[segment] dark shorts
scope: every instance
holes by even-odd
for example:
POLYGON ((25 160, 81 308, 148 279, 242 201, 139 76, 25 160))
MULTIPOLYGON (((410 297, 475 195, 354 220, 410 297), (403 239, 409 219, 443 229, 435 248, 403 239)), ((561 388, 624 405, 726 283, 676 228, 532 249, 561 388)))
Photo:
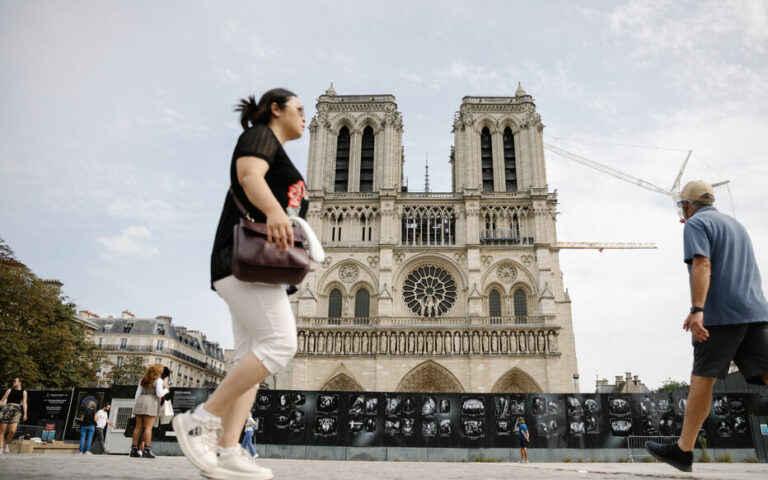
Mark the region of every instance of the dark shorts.
POLYGON ((524 438, 521 438, 519 439, 520 443, 520 447, 521 449, 526 448, 528 443, 524 438))
POLYGON ((700 342, 693 340, 694 352, 694 358, 692 374, 697 376, 723 379, 727 375, 731 361, 735 362, 742 374, 749 383, 760 385, 764 385, 761 376, 768 374, 768 322, 706 327, 710 335, 706 341, 700 342))

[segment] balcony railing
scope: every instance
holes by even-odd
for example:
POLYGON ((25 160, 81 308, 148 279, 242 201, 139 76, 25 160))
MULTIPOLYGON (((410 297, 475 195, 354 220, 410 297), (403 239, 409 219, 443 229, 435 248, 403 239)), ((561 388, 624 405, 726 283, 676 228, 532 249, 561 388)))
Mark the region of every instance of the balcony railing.
POLYGON ((481 231, 480 242, 487 245, 534 245, 534 237, 521 237, 516 230, 503 230, 498 229, 494 230, 485 230, 481 231))
POLYGON ((303 327, 430 327, 458 327, 481 326, 499 326, 508 325, 517 327, 522 326, 541 326, 555 321, 555 315, 534 314, 525 316, 507 316, 499 317, 477 316, 445 317, 372 317, 350 318, 306 317, 298 317, 296 326, 303 327))
POLYGON ((192 357, 177 350, 169 348, 160 348, 150 345, 128 345, 108 344, 99 346, 102 350, 112 352, 118 352, 157 353, 170 355, 193 364, 197 366, 222 376, 226 374, 224 370, 192 357))

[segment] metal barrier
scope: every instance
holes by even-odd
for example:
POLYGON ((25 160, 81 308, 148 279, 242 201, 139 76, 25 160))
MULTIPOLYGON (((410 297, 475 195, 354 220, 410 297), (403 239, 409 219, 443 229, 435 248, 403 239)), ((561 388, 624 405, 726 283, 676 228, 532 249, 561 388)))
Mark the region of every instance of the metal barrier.
POLYGON ((646 442, 651 441, 663 444, 670 444, 675 442, 680 438, 677 436, 627 436, 628 461, 634 463, 634 457, 650 457, 645 448, 646 442), (633 450, 641 450, 643 453, 633 453, 633 450))
POLYGON ((28 433, 31 439, 36 437, 41 438, 44 430, 44 426, 27 425, 19 424, 16 431, 15 438, 23 438, 28 433))

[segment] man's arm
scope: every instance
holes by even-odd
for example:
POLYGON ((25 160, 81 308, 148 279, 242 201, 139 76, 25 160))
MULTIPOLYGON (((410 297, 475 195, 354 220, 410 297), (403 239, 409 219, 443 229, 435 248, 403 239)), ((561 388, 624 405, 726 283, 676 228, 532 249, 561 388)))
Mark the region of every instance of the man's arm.
MULTIPOLYGON (((692 262, 692 266, 690 274, 691 280, 691 298, 692 306, 703 307, 705 302, 710 283, 711 267, 710 260, 706 257, 699 255, 694 255, 692 262)), ((703 312, 696 312, 698 313, 688 315, 684 323, 683 327, 686 331, 690 330, 695 340, 702 342, 706 340, 709 336, 708 330, 703 327, 703 312)))

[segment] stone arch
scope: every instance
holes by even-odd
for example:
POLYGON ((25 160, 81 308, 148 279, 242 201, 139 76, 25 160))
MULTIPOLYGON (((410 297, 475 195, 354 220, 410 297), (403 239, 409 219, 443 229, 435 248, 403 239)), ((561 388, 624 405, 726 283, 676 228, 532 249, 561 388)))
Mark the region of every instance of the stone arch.
POLYGON ((512 117, 505 117, 500 120, 498 129, 500 133, 503 133, 505 128, 508 127, 512 130, 513 135, 517 135, 521 130, 519 125, 517 121, 512 117))
MULTIPOLYGON (((517 272, 517 277, 513 283, 513 286, 520 284, 525 285, 530 294, 533 290, 533 285, 536 285, 536 281, 530 271, 520 263, 509 259, 504 259, 494 263, 490 268, 488 268, 481 278, 481 285, 483 285, 483 291, 485 291, 486 285, 496 281, 494 280, 490 280, 492 274, 494 276, 498 268, 503 265, 509 265, 515 268, 517 272)), ((504 291, 510 291, 505 286, 504 291)))
POLYGON ((529 375, 517 367, 513 367, 505 372, 496 382, 492 388, 490 393, 540 393, 543 391, 539 384, 529 375))
POLYGON ((509 314, 506 310, 504 297, 507 295, 505 287, 498 281, 493 281, 484 286, 482 293, 483 305, 483 310, 485 313, 485 315, 490 315, 490 295, 492 290, 497 290, 500 296, 501 308, 501 316, 508 316, 509 314))
MULTIPOLYGON (((341 267, 347 264, 353 264, 359 268, 360 272, 359 281, 366 281, 366 276, 368 277, 367 282, 371 287, 372 292, 378 292, 378 278, 370 268, 361 262, 353 259, 346 259, 335 264, 322 275, 318 283, 321 287, 317 290, 324 293, 321 294, 327 295, 331 289, 330 285, 335 284, 341 285, 340 281, 335 279, 328 281, 329 276, 339 271, 341 267)), ((348 294, 350 290, 346 288, 342 288, 343 293, 348 294)))
POLYGON ((362 133, 367 126, 371 126, 373 131, 374 135, 378 135, 382 131, 381 121, 373 116, 367 115, 358 120, 356 130, 360 134, 362 135, 362 133))
POLYGON ((355 118, 348 114, 343 114, 335 118, 331 126, 331 130, 335 136, 338 136, 339 132, 344 125, 350 130, 350 135, 354 134, 355 130, 355 118))
POLYGON ((344 373, 340 373, 327 381, 320 389, 324 391, 365 391, 365 389, 353 378, 344 373))
POLYGON ((487 127, 491 135, 492 136, 499 132, 498 123, 496 120, 489 115, 484 115, 475 119, 474 130, 479 136, 483 129, 483 128, 487 127))
MULTIPOLYGON (((527 312, 529 315, 535 313, 538 302, 536 296, 536 291, 533 286, 523 281, 518 280, 510 287, 509 292, 510 298, 513 298, 516 291, 521 290, 526 293, 527 312)), ((511 315, 514 315, 515 305, 514 307, 514 299, 511 306, 511 315)))
POLYGON ((427 360, 413 368, 402 378, 395 391, 400 392, 451 392, 462 393, 465 391, 459 380, 445 367, 431 360, 427 360))

